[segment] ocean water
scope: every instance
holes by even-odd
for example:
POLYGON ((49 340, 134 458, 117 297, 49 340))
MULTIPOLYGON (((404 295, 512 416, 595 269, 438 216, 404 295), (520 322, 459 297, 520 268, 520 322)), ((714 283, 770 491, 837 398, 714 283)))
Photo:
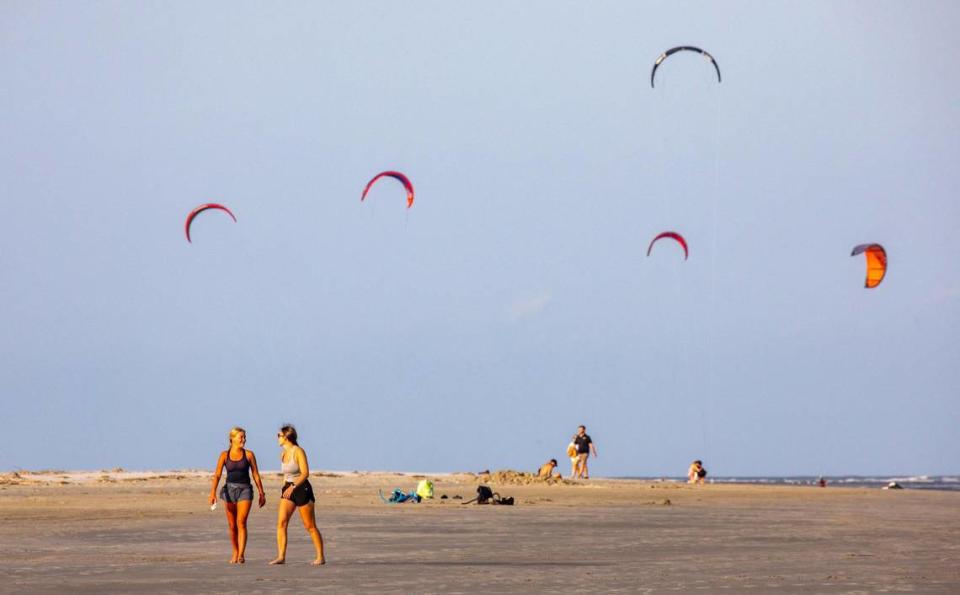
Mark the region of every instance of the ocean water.
MULTIPOLYGON (((895 482, 905 489, 960 491, 960 476, 934 476, 920 475, 916 476, 882 475, 875 476, 824 476, 828 486, 876 488, 881 489, 895 482)), ((732 477, 707 477, 708 483, 725 484, 771 485, 792 485, 817 487, 820 476, 751 477, 746 476, 732 477)), ((651 481, 686 482, 686 477, 659 478, 643 477, 631 477, 628 479, 639 479, 651 481)))

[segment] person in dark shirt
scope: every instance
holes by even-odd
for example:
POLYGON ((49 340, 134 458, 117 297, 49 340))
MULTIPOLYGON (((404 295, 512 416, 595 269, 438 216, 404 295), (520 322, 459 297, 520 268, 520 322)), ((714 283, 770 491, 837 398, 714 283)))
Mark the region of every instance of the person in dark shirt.
POLYGON ((217 490, 223 470, 227 470, 227 478, 220 492, 220 497, 224 502, 225 513, 228 521, 233 552, 230 560, 231 564, 245 564, 245 550, 247 539, 247 519, 253 500, 253 487, 250 480, 251 474, 259 493, 258 505, 264 507, 266 499, 254 452, 245 449, 246 435, 244 428, 235 427, 229 433, 230 447, 219 455, 208 501, 212 511, 215 507, 217 490))
POLYGON ((585 426, 579 425, 577 433, 573 436, 573 442, 576 447, 578 460, 575 472, 575 478, 589 479, 588 465, 587 463, 591 450, 595 459, 598 455, 594 443, 589 435, 586 435, 585 426))

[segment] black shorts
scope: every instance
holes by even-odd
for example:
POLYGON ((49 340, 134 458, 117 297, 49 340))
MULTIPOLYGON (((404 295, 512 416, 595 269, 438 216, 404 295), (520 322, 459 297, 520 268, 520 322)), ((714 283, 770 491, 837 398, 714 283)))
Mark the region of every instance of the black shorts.
MULTIPOLYGON (((290 499, 297 507, 302 506, 315 501, 315 500, 311 485, 309 481, 305 481, 293 490, 290 499)), ((291 482, 285 482, 281 490, 281 498, 289 486, 294 484, 291 482)))

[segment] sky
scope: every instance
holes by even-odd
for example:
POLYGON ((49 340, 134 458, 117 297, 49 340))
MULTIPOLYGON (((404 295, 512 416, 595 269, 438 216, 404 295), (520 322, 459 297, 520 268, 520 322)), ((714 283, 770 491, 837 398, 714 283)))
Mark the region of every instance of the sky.
POLYGON ((952 2, 342 2, 6 2, 0 14, 0 469, 212 468, 232 426, 243 426, 263 468, 278 468, 275 429, 295 423, 314 469, 468 471, 507 468, 531 470, 563 453, 578 424, 585 424, 599 451, 590 472, 604 476, 679 476, 696 457, 715 475, 959 474, 960 280, 956 246, 960 149, 959 4, 952 2), (864 289, 864 257, 849 257, 854 245, 874 242, 887 249, 890 271, 878 289, 864 289), (659 53, 678 45, 701 46, 716 58, 723 78, 693 52, 677 53, 661 65, 652 89, 649 72, 659 53), (409 210, 400 184, 382 179, 360 203, 365 183, 383 169, 404 171, 417 189, 409 210), (238 221, 212 210, 195 219, 189 244, 183 230, 186 213, 208 201, 228 205, 238 221), (689 261, 669 239, 646 251, 656 233, 681 232, 691 247, 689 261))

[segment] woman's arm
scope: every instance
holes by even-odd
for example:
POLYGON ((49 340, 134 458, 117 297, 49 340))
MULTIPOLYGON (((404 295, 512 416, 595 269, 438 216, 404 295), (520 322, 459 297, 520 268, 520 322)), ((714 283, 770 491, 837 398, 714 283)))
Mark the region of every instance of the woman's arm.
POLYGON ((259 473, 255 455, 252 451, 247 450, 248 460, 251 466, 252 474, 254 481, 259 492, 259 506, 262 507, 265 505, 266 501, 265 493, 262 484, 261 478, 259 473))
POLYGON ((225 462, 227 451, 223 451, 219 456, 213 479, 208 503, 212 505, 216 503, 216 490, 222 474, 222 470, 225 462))

